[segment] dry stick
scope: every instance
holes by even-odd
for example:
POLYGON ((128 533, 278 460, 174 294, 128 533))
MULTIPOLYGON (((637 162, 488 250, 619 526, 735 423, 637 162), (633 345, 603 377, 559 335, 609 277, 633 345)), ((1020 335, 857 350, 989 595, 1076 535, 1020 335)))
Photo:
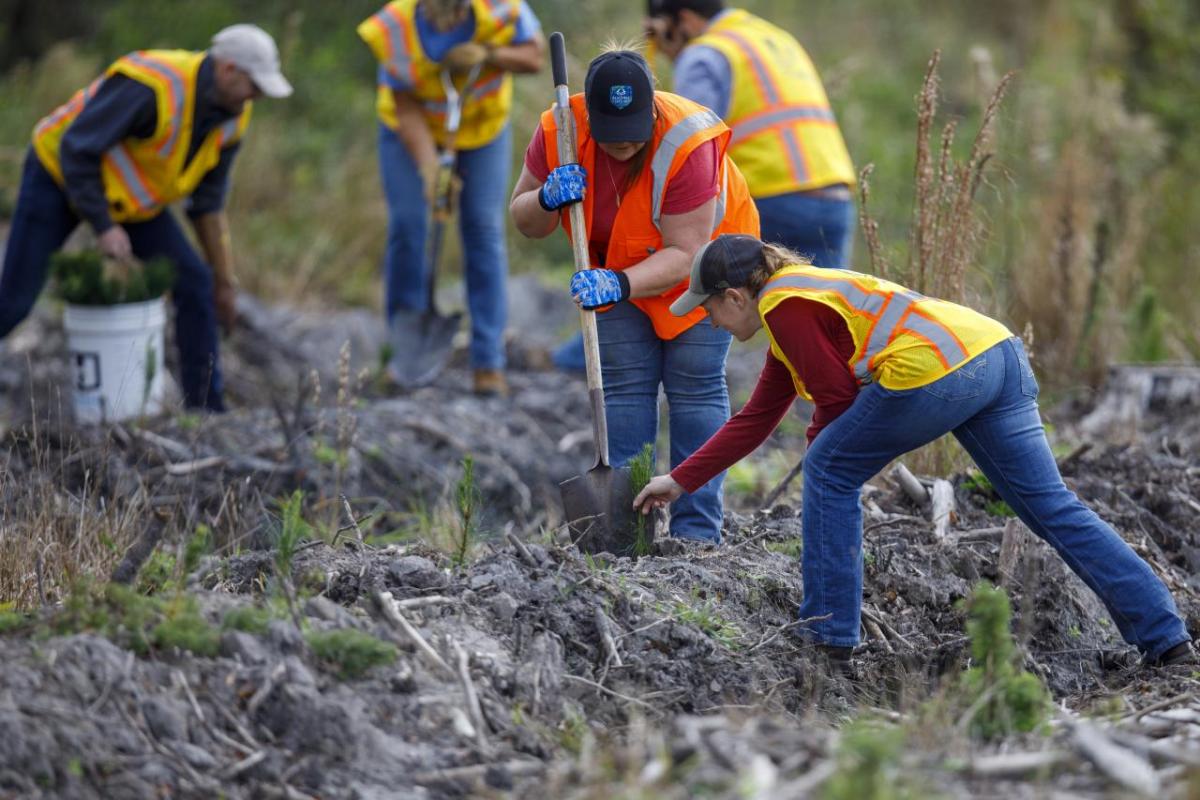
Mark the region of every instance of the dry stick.
POLYGON ((789 629, 814 622, 827 620, 831 618, 833 614, 826 614, 824 615, 794 620, 783 625, 774 630, 772 634, 762 639, 746 651, 747 654, 760 649, 773 642, 789 629))
POLYGON ((252 753, 243 759, 227 767, 221 774, 222 780, 228 780, 232 779, 262 762, 267 756, 267 751, 260 750, 252 753))
POLYGON ((279 662, 267 677, 266 681, 255 692, 251 697, 247 704, 247 711, 252 717, 271 693, 279 681, 286 673, 287 669, 285 663, 279 662))
POLYGON ((867 617, 880 626, 880 627, 886 634, 907 647, 912 647, 906 638, 895 629, 887 620, 886 616, 880 611, 877 608, 873 609, 868 606, 864 605, 862 609, 862 614, 867 617))
POLYGON ((610 662, 614 663, 618 668, 623 666, 611 629, 611 622, 599 606, 595 606, 593 614, 594 622, 610 662))
POLYGON ((546 766, 542 761, 528 760, 512 761, 499 764, 483 764, 460 767, 453 767, 430 772, 417 773, 414 777, 414 783, 423 784, 442 782, 457 782, 483 779, 493 769, 502 769, 515 777, 537 774, 545 771, 546 766))
POLYGON ((510 528, 507 527, 504 534, 506 539, 514 548, 520 560, 531 567, 538 568, 540 564, 525 544, 510 528))
POLYGON ((1153 704, 1135 712, 1128 714, 1121 718, 1121 721, 1131 718, 1135 721, 1148 714, 1169 708, 1184 701, 1190 701, 1195 699, 1196 695, 1195 691, 1189 691, 1169 698, 1153 704))
POLYGON ((804 457, 802 456, 777 485, 767 496, 762 506, 763 509, 768 509, 772 507, 791 483, 802 471, 804 462, 804 457))
POLYGON ((402 614, 390 592, 376 592, 375 597, 379 606, 387 620, 405 634, 430 663, 438 667, 452 677, 456 677, 456 673, 402 614))
POLYGON ((184 674, 177 669, 172 671, 172 677, 178 688, 183 690, 193 712, 206 731, 214 738, 226 745, 245 754, 253 753, 254 750, 235 740, 213 727, 204 714, 184 674))
POLYGON ((916 201, 914 205, 914 218, 910 235, 909 276, 912 280, 915 259, 917 291, 926 292, 926 272, 928 264, 923 257, 931 251, 932 243, 926 243, 923 237, 930 228, 930 217, 936 211, 930 207, 931 194, 930 189, 935 177, 929 150, 930 135, 937 110, 939 80, 937 70, 940 59, 940 50, 935 50, 928 64, 918 102, 917 150, 915 167, 916 201))
POLYGON ((626 701, 642 707, 655 714, 662 714, 659 710, 650 704, 642 700, 622 694, 591 680, 568 673, 564 673, 563 678, 584 684, 612 696, 626 701))
POLYGON ((469 662, 467 653, 456 640, 450 639, 450 644, 457 657, 458 676, 463 688, 469 713, 475 726, 477 743, 481 749, 487 750, 489 745, 487 734, 487 724, 483 714, 479 699, 469 672, 469 662))
POLYGON ((969 773, 977 777, 994 779, 1017 778, 1033 773, 1039 773, 1074 759, 1072 753, 1060 750, 1046 750, 1042 751, 1011 753, 977 757, 968 762, 966 768, 969 773))
POLYGON ((870 635, 881 642, 888 653, 894 653, 895 651, 893 647, 884 634, 881 628, 875 621, 864 615, 863 623, 870 635))
POLYGON ((1161 781, 1149 762, 1115 743, 1097 728, 1089 723, 1074 721, 1072 725, 1073 740, 1079 752, 1112 781, 1142 796, 1155 798, 1161 790, 1161 781))

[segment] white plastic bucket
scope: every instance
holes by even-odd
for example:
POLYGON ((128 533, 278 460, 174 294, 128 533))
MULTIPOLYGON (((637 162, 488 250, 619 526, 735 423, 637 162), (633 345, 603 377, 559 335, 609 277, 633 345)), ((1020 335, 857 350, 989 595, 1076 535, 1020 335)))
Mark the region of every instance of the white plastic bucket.
POLYGON ((154 414, 162 409, 163 396, 165 303, 161 297, 150 301, 109 306, 93 306, 65 305, 64 326, 71 365, 75 416, 79 423, 115 422, 146 414, 154 414))

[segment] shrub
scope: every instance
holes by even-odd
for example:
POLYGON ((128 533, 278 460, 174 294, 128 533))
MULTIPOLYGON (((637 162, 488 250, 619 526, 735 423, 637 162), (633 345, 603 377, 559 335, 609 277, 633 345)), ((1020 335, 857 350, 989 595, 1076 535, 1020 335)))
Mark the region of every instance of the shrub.
POLYGON ((162 648, 177 647, 201 656, 215 656, 219 650, 220 642, 220 632, 202 616, 193 598, 181 595, 166 608, 166 616, 153 630, 152 640, 155 645, 162 648))
POLYGON ((222 621, 222 630, 235 630, 258 634, 265 634, 273 615, 266 609, 251 605, 237 607, 227 612, 222 621))
POLYGON ((1048 705, 1048 693, 1038 678, 1020 668, 1020 658, 1009 630, 1011 606, 1004 590, 982 583, 974 591, 968 603, 967 633, 970 638, 974 665, 964 673, 961 686, 964 694, 962 701, 971 712, 970 729, 973 734, 988 740, 1014 731, 1029 732, 1040 726, 1045 718, 1048 705))
POLYGON ((374 667, 394 663, 398 652, 393 645, 355 629, 337 629, 310 633, 306 638, 311 649, 318 660, 333 667, 338 677, 343 680, 358 678, 374 667))

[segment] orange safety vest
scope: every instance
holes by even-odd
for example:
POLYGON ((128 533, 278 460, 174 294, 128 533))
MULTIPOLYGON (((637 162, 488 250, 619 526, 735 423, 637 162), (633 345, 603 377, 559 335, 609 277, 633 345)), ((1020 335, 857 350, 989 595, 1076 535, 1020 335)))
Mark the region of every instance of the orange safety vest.
MULTIPOLYGON (((693 151, 702 144, 715 139, 721 155, 718 180, 720 186, 712 238, 724 233, 760 234, 759 217, 741 173, 726 154, 730 135, 728 127, 712 111, 675 94, 655 91, 655 103, 658 113, 647 156, 649 164, 622 198, 614 222, 605 259, 605 268, 622 270, 639 263, 663 247, 661 228, 662 204, 670 183, 693 151)), ((701 307, 680 318, 671 314, 668 306, 688 288, 686 276, 678 285, 657 296, 630 300, 650 318, 659 339, 671 340, 707 316, 701 307)), ((570 98, 577 134, 578 163, 595 176, 596 143, 590 135, 584 94, 579 93, 570 98)), ((541 124, 544 135, 548 168, 553 169, 560 165, 557 140, 557 126, 553 108, 542 114, 541 124)), ((583 202, 585 223, 590 233, 594 210, 594 193, 586 192, 583 202)), ((568 236, 573 236, 567 209, 563 209, 559 217, 568 236)))
MULTIPOLYGON (((357 31, 381 64, 395 77, 405 81, 411 86, 409 90, 422 107, 423 115, 436 143, 440 146, 446 145, 445 122, 447 98, 441 79, 441 66, 426 55, 419 39, 416 20, 419 0, 393 0, 380 11, 359 25, 357 31)), ((508 120, 512 102, 513 83, 511 74, 496 67, 485 67, 468 92, 455 145, 461 149, 475 149, 485 146, 500 134, 508 120)), ((513 40, 520 11, 520 0, 471 0, 475 23, 472 41, 493 47, 509 44, 513 40)), ((398 124, 394 94, 392 88, 382 83, 377 88, 376 109, 381 122, 395 131, 398 124)), ((465 80, 460 77, 454 82, 460 92, 467 90, 461 85, 465 80)))
POLYGON ((105 78, 119 73, 150 87, 156 95, 157 127, 149 139, 126 138, 102 156, 101 177, 113 222, 145 221, 159 214, 168 204, 191 194, 209 171, 218 164, 222 150, 239 141, 250 121, 251 103, 247 102, 241 115, 212 130, 187 162, 192 137, 197 75, 206 53, 178 50, 143 50, 126 55, 112 64, 103 75, 75 94, 71 99, 35 125, 32 144, 41 163, 59 185, 64 186, 59 149, 65 132, 86 106, 105 78))
POLYGON ((798 264, 781 269, 764 286, 758 296, 758 312, 770 340, 772 353, 790 370, 798 395, 812 400, 794 366, 790 363, 779 346, 767 319, 769 312, 791 296, 818 301, 834 309, 846 321, 856 348, 848 366, 860 385, 876 382, 888 389, 899 390, 917 388, 938 380, 994 345, 1012 336, 1004 325, 970 308, 925 296, 894 283, 870 275, 798 264))
POLYGON ((730 104, 726 119, 733 131, 729 153, 744 174, 755 199, 840 184, 855 185, 855 170, 816 69, 803 47, 786 31, 744 10, 731 9, 710 25, 703 34, 688 44, 711 47, 722 54, 730 65, 732 77, 730 104))

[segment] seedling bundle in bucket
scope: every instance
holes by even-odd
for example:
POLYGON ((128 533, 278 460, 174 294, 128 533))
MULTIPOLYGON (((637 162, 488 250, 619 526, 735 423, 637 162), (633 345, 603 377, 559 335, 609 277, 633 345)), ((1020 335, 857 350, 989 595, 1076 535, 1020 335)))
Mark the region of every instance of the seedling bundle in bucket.
POLYGON ((113 422, 160 411, 162 403, 165 308, 163 296, 174 282, 174 268, 166 259, 155 259, 143 264, 120 265, 106 260, 95 251, 56 254, 51 261, 58 296, 65 301, 64 326, 72 372, 72 390, 75 416, 79 423, 113 422))

